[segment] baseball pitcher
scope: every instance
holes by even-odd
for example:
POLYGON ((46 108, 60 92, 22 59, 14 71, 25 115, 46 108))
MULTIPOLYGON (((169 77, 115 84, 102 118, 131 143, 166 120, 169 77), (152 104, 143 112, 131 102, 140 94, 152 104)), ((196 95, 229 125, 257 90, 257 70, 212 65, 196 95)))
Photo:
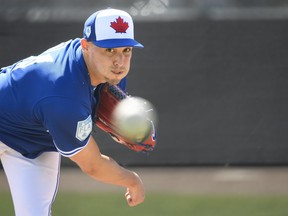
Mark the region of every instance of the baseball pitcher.
POLYGON ((120 166, 111 158, 101 153, 95 140, 91 133, 93 125, 96 124, 120 143, 136 151, 151 151, 156 144, 155 129, 151 123, 151 132, 147 138, 138 142, 121 137, 110 118, 113 106, 109 105, 112 99, 114 104, 123 98, 120 94, 126 94, 126 77, 129 71, 133 48, 143 48, 141 44, 134 39, 134 32, 133 21, 130 15, 124 11, 115 9, 105 9, 94 13, 86 21, 84 25, 83 37, 67 41, 49 49, 37 56, 32 56, 1 69, 0 74, 0 156, 3 167, 8 180, 13 200, 15 215, 20 216, 40 216, 51 215, 51 206, 57 193, 60 170, 60 156, 68 157, 78 165, 82 171, 97 181, 127 187, 126 198, 129 205, 134 206, 144 201, 145 193, 142 181, 136 173, 120 166))

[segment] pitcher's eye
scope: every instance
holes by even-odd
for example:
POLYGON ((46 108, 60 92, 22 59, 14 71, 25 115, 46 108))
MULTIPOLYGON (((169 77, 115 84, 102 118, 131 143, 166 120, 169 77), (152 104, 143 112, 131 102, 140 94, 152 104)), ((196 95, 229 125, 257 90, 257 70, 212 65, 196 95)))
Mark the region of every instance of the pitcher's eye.
POLYGON ((114 51, 114 49, 112 48, 108 48, 107 47, 106 52, 113 53, 114 51))
POLYGON ((127 53, 132 51, 132 48, 128 47, 124 49, 124 53, 125 51, 127 53))

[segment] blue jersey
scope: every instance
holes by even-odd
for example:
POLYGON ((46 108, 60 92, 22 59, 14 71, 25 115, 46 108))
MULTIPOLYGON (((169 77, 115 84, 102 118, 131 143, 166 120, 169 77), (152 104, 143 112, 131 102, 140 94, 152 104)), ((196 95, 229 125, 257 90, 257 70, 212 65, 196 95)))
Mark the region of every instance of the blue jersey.
MULTIPOLYGON (((68 157, 73 155, 85 147, 89 140, 93 125, 92 120, 92 113, 98 99, 94 97, 95 86, 91 86, 87 68, 81 50, 80 39, 75 39, 58 45, 37 56, 32 56, 2 69, 0 73, 0 140, 26 157, 33 158, 46 151, 58 151, 62 155, 68 157)), ((124 90, 126 86, 126 79, 123 79, 119 85, 124 90)))

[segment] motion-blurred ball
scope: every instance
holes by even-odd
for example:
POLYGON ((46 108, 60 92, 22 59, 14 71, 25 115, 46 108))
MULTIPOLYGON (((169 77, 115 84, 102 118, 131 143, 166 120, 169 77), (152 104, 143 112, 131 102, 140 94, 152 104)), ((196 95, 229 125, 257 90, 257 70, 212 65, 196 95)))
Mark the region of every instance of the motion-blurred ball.
POLYGON ((155 109, 151 103, 145 99, 138 97, 128 97, 121 101, 116 107, 112 115, 113 120, 117 128, 122 135, 127 138, 133 141, 137 142, 141 142, 145 140, 150 134, 157 121, 157 114, 155 109))

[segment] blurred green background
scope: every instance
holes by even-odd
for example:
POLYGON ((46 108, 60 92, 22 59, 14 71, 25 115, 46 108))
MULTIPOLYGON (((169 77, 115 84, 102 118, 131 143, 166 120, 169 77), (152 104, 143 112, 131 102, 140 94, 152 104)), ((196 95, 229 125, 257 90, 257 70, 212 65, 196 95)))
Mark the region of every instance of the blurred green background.
MULTIPOLYGON (((57 196, 53 205, 53 216, 85 216, 110 215, 125 216, 129 215, 146 216, 248 216, 288 216, 288 170, 285 166, 281 168, 277 167, 228 167, 224 168, 218 167, 152 167, 129 167, 141 176, 146 188, 146 197, 145 202, 135 207, 129 207, 126 202, 124 194, 126 190, 118 187, 97 182, 82 173, 79 169, 71 168, 70 169, 64 168, 61 174, 59 191, 57 196)), ((8 190, 7 182, 3 172, 0 172, 0 216, 13 216, 13 208, 11 196, 8 190)))
MULTIPOLYGON (((58 194, 57 198, 53 207, 53 216, 86 216, 109 215, 126 216, 130 215, 145 216, 217 216, 288 216, 288 196, 251 196, 205 196, 185 195, 169 193, 154 193, 148 194, 144 203, 138 206, 132 208, 127 206, 122 194, 116 193, 97 193, 93 194, 77 193, 71 193, 67 192, 58 194)), ((9 193, 0 193, 0 201, 1 199, 0 210, 2 216, 13 216, 13 206, 12 206, 9 193)))

